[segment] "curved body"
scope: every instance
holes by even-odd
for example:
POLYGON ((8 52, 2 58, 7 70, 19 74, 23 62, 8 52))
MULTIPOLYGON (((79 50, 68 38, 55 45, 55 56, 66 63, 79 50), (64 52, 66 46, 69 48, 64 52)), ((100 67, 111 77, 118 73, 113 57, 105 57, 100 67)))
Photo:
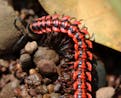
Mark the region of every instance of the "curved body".
POLYGON ((44 16, 40 18, 34 20, 33 23, 30 24, 28 29, 29 29, 30 32, 34 34, 40 35, 40 36, 44 34, 54 32, 59 33, 66 34, 66 36, 68 36, 73 40, 74 44, 74 54, 73 71, 73 79, 74 83, 72 84, 73 86, 74 94, 74 98, 94 98, 93 91, 93 86, 92 88, 93 81, 92 76, 93 66, 91 60, 92 62, 93 58, 91 51, 90 53, 90 49, 92 49, 92 44, 88 37, 87 39, 86 36, 88 35, 89 37, 89 34, 86 27, 85 29, 85 27, 81 29, 78 26, 82 24, 80 22, 75 20, 73 21, 70 20, 72 19, 68 16, 59 17, 59 15, 56 15, 56 14, 52 16, 44 16))

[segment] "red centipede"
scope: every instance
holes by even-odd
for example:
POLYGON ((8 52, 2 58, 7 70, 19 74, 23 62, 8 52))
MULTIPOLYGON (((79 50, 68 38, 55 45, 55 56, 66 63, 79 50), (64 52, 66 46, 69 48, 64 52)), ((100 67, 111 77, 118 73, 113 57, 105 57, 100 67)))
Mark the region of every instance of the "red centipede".
POLYGON ((60 16, 56 14, 52 16, 49 16, 51 15, 40 17, 42 18, 35 19, 29 26, 30 33, 31 32, 40 35, 47 33, 47 34, 53 32, 59 33, 63 33, 65 34, 73 40, 74 44, 74 58, 75 60, 73 64, 73 71, 74 69, 73 76, 73 80, 74 98, 92 98, 92 73, 93 67, 91 61, 93 60, 93 56, 90 50, 92 47, 92 42, 88 39, 86 39, 85 35, 89 35, 87 28, 83 28, 81 29, 80 30, 79 25, 81 25, 81 22, 76 20, 72 21, 71 22, 71 18, 68 16, 64 16, 60 17, 60 16))

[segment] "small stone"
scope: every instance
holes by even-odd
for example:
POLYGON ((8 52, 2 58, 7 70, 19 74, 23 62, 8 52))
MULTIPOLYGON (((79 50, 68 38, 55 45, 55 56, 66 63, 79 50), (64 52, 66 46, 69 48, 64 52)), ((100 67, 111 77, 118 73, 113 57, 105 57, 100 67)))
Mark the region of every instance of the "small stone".
POLYGON ((38 46, 36 42, 37 41, 31 41, 33 42, 28 42, 25 46, 25 51, 30 54, 31 54, 36 50, 38 46))
POLYGON ((112 98, 113 94, 114 96, 115 90, 113 87, 102 87, 104 88, 99 88, 101 89, 97 90, 96 94, 96 98, 112 98))
POLYGON ((43 98, 51 98, 49 94, 45 94, 44 93, 43 98))
POLYGON ((22 65, 19 63, 16 64, 16 69, 18 70, 22 70, 21 67, 22 69, 22 65))
POLYGON ((32 96, 36 96, 37 94, 35 90, 35 89, 30 88, 29 90, 29 94, 32 96))
POLYGON ((0 94, 0 98, 13 98, 14 94, 13 90, 18 86, 19 86, 19 81, 16 79, 11 82, 5 85, 3 89, 1 90, 0 94))
POLYGON ((27 53, 24 48, 20 50, 20 55, 27 53))
POLYGON ((49 49, 46 47, 39 47, 37 51, 35 52, 34 59, 35 64, 39 61, 44 59, 45 60, 50 60, 54 62, 55 63, 57 63, 59 60, 59 55, 53 50, 49 49))
POLYGON ((11 81, 16 80, 14 76, 9 74, 7 75, 3 75, 0 80, 0 87, 4 84, 6 84, 11 81))
POLYGON ((31 98, 28 92, 28 87, 24 85, 21 85, 20 87, 21 93, 21 97, 24 98, 31 98))
POLYGON ((27 73, 22 71, 23 70, 19 70, 15 71, 15 74, 14 74, 17 79, 24 79, 27 75, 27 73))
POLYGON ((59 83, 57 83, 54 88, 54 92, 59 92, 60 88, 61 88, 61 84, 59 83))
POLYGON ((36 91, 37 93, 44 94, 48 93, 48 90, 46 85, 41 85, 36 87, 36 91))
POLYGON ((30 69, 29 72, 30 75, 35 74, 38 72, 34 69, 30 69))
POLYGON ((50 94, 51 98, 60 98, 60 94, 58 93, 52 93, 50 94))
POLYGON ((13 91, 15 96, 20 96, 21 95, 21 91, 20 88, 15 88, 14 91, 13 91))
POLYGON ((42 98, 42 95, 40 94, 35 97, 36 98, 42 98))
POLYGON ((63 73, 64 79, 66 80, 70 80, 71 78, 71 76, 67 73, 63 73))
POLYGON ((23 63, 29 62, 31 60, 31 56, 27 53, 23 54, 20 56, 20 62, 23 63))
MULTIPOLYGON (((0 55, 3 55, 4 57, 4 54, 10 53, 14 52, 12 50, 14 49, 11 49, 15 47, 14 46, 16 43, 20 38, 21 37, 21 33, 17 31, 17 30, 13 24, 13 23, 15 19, 15 15, 16 17, 14 9, 11 7, 13 6, 9 6, 5 0, 0 0, 0 55)), ((21 26, 17 24, 17 27, 18 25, 21 29, 21 26)), ((19 46, 18 47, 19 49, 19 46)))
POLYGON ((22 90, 21 93, 22 98, 31 98, 30 95, 29 95, 27 90, 22 90))
POLYGON ((20 61, 22 65, 22 69, 24 70, 27 70, 31 67, 32 63, 32 62, 30 54, 26 53, 24 55, 23 53, 20 57, 20 61))
POLYGON ((47 87, 47 88, 49 92, 50 93, 54 92, 54 85, 53 84, 49 84, 47 87))
POLYGON ((32 85, 36 86, 41 84, 42 80, 42 76, 40 74, 36 73, 37 74, 32 74, 25 78, 25 83, 29 84, 27 85, 32 85))
POLYGON ((42 60, 38 62, 37 67, 39 68, 40 72, 45 73, 43 74, 56 73, 57 72, 55 63, 53 61, 47 60, 42 60))
POLYGON ((14 72, 16 69, 15 65, 17 64, 13 63, 10 63, 9 67, 9 71, 12 73, 14 73, 14 72))
POLYGON ((23 53, 20 57, 20 62, 23 63, 28 62, 32 59, 31 58, 30 54, 26 53, 24 55, 23 53))
POLYGON ((6 67, 2 67, 1 66, 0 71, 3 72, 7 71, 7 68, 6 67))
POLYGON ((52 80, 48 78, 44 78, 43 81, 45 85, 47 85, 51 83, 52 81, 52 80))
POLYGON ((0 59, 0 66, 7 67, 9 66, 9 62, 3 59, 0 59))

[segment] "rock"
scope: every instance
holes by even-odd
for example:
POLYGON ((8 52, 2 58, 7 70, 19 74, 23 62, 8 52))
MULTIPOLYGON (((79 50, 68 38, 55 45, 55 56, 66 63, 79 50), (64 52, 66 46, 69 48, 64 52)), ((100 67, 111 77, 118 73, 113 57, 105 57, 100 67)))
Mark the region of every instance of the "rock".
POLYGON ((60 94, 58 93, 52 93, 50 94, 51 98, 59 98, 60 96, 60 94))
POLYGON ((9 62, 3 59, 0 59, 0 71, 2 72, 6 72, 8 67, 9 67, 9 62))
MULTIPOLYGON (((6 85, 8 82, 15 80, 15 77, 12 75, 3 75, 0 80, 0 87, 6 85)), ((2 88, 3 88, 4 87, 2 87, 2 88)))
POLYGON ((115 93, 112 98, 121 98, 121 82, 120 85, 115 89, 115 93))
POLYGON ((61 84, 59 83, 57 83, 54 88, 54 92, 59 92, 60 88, 61 88, 61 84))
POLYGON ((37 41, 31 41, 33 42, 28 42, 25 46, 25 51, 30 54, 31 54, 36 50, 38 46, 36 42, 37 41))
POLYGON ((29 85, 37 86, 41 84, 42 80, 42 76, 40 74, 36 73, 34 74, 32 74, 25 78, 25 83, 29 85))
POLYGON ((54 85, 53 84, 49 84, 47 87, 49 93, 55 92, 54 91, 54 85))
POLYGON ((113 87, 102 87, 104 88, 99 88, 101 89, 97 90, 96 94, 96 98, 112 98, 113 94, 114 96, 115 90, 113 87))
POLYGON ((29 72, 30 75, 35 74, 38 72, 34 69, 30 69, 29 72))
POLYGON ((0 15, 0 55, 8 53, 11 53, 13 50, 12 49, 15 44, 19 39, 21 35, 21 33, 17 31, 17 30, 13 24, 15 19, 15 11, 11 8, 13 7, 8 6, 7 2, 3 1, 5 0, 0 0, 0 10, 1 8, 0 15))
POLYGON ((43 98, 51 98, 49 94, 45 94, 44 93, 43 98))
POLYGON ((48 90, 46 85, 41 85, 37 87, 36 88, 36 92, 41 94, 45 94, 48 93, 48 90))
POLYGON ((24 79, 27 75, 27 73, 23 71, 22 71, 21 67, 20 69, 17 69, 14 73, 15 77, 18 79, 24 79))
MULTIPOLYGON (((40 94, 35 97, 36 98, 42 98, 42 95, 40 94)), ((33 98, 34 98, 34 97, 33 96, 33 98)))
POLYGON ((37 51, 35 52, 34 59, 35 64, 39 61, 44 59, 53 61, 53 62, 57 63, 59 61, 59 57, 57 53, 53 50, 49 49, 46 47, 39 47, 37 51))
POLYGON ((57 71, 56 72, 56 67, 55 63, 49 60, 40 60, 37 64, 37 66, 39 69, 41 73, 45 74, 56 73, 57 71))
POLYGON ((4 87, 0 93, 0 98, 13 98, 14 97, 14 93, 13 90, 17 87, 19 86, 19 81, 16 79, 11 82, 5 85, 4 87))
POLYGON ((31 97, 28 93, 28 87, 24 85, 21 85, 20 90, 21 88, 21 92, 20 93, 22 94, 19 94, 23 97, 21 98, 31 98, 31 97))
POLYGON ((37 94, 35 89, 30 88, 29 90, 29 94, 32 96, 36 96, 37 94))
POLYGON ((70 80, 71 78, 71 76, 67 73, 65 73, 63 72, 64 79, 66 80, 70 80))
POLYGON ((48 78, 44 78, 43 81, 44 84, 47 85, 51 83, 52 81, 52 80, 48 78))
POLYGON ((116 87, 117 88, 121 83, 120 84, 121 78, 120 76, 112 75, 114 74, 110 75, 107 75, 107 80, 106 78, 107 82, 107 85, 110 86, 111 86, 115 88, 116 87))
POLYGON ((31 68, 32 64, 32 62, 30 54, 26 53, 24 55, 23 53, 20 57, 20 61, 22 65, 22 69, 25 70, 29 70, 27 69, 31 68))
POLYGON ((7 67, 9 66, 9 62, 3 59, 0 59, 0 66, 7 67))
POLYGON ((25 63, 31 61, 31 56, 27 53, 23 54, 20 56, 20 61, 21 63, 25 63))

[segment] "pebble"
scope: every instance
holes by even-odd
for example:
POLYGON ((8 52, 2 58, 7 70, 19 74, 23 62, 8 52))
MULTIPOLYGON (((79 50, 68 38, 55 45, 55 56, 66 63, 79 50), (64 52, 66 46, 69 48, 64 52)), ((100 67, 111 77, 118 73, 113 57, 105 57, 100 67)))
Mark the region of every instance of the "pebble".
POLYGON ((59 92, 60 88, 61 88, 61 84, 59 83, 57 83, 54 87, 54 92, 59 92))
POLYGON ((66 80, 70 80, 71 78, 71 76, 67 73, 63 73, 64 79, 66 80))
POLYGON ((36 91, 37 93, 44 94, 48 93, 48 90, 46 85, 41 85, 36 87, 36 91))
POLYGON ((44 78, 43 81, 44 84, 47 85, 51 83, 52 81, 52 80, 48 78, 44 78))
POLYGON ((37 74, 32 74, 25 78, 25 83, 29 85, 33 85, 36 86, 41 84, 42 80, 42 76, 40 74, 36 73, 37 74))
POLYGON ((35 41, 31 41, 33 42, 28 42, 25 46, 25 48, 24 48, 27 53, 32 54, 38 47, 37 42, 35 41))
POLYGON ((38 72, 34 69, 30 69, 29 72, 30 75, 35 74, 38 72))
MULTIPOLYGON (((19 32, 17 32, 17 30, 13 24, 13 23, 15 19, 15 15, 16 17, 14 9, 13 10, 12 6, 10 6, 6 3, 8 2, 4 2, 7 0, 0 0, 0 55, 3 55, 4 57, 4 54, 11 53, 14 51, 11 51, 15 49, 12 49, 15 45, 18 40, 20 39, 21 35, 21 33, 19 32)), ((18 23, 17 26, 20 26, 21 27, 18 23)), ((21 46, 16 47, 18 48, 21 46)), ((8 56, 10 55, 5 55, 8 56)))
POLYGON ((53 61, 47 60, 40 60, 37 65, 37 66, 39 69, 39 71, 45 74, 56 73, 57 72, 55 63, 53 61))
POLYGON ((108 86, 117 87, 121 84, 120 81, 121 81, 121 77, 120 76, 116 76, 112 74, 113 75, 107 75, 106 79, 107 77, 107 82, 108 86))
POLYGON ((29 94, 32 96, 36 96, 37 94, 35 89, 30 88, 29 90, 29 94))
POLYGON ((22 66, 23 71, 24 70, 27 70, 31 67, 32 63, 31 57, 30 54, 26 53, 24 55, 23 53, 20 57, 20 62, 22 66))
POLYGON ((4 87, 7 83, 14 80, 16 78, 12 75, 3 75, 0 80, 0 89, 4 87))
POLYGON ((0 94, 0 98, 13 98, 14 94, 13 90, 18 86, 19 86, 19 81, 16 79, 12 81, 4 86, 5 87, 1 90, 0 94))
POLYGON ((31 98, 31 97, 28 92, 28 86, 22 85, 21 84, 20 89, 21 90, 20 94, 22 98, 31 98))
POLYGON ((50 94, 51 98, 59 98, 60 96, 60 94, 58 93, 52 93, 50 94))
POLYGON ((59 57, 57 53, 53 50, 49 49, 46 47, 38 47, 38 49, 35 53, 34 56, 34 60, 35 64, 39 61, 44 59, 45 60, 50 60, 54 62, 55 63, 57 63, 59 61, 59 57))
POLYGON ((18 79, 24 79, 27 75, 27 73, 22 71, 23 70, 17 70, 14 75, 16 75, 14 76, 18 79))
POLYGON ((0 66, 7 67, 9 66, 9 62, 5 60, 1 59, 0 60, 0 66))
POLYGON ((24 55, 23 53, 20 57, 20 61, 21 63, 28 62, 32 59, 31 58, 30 54, 26 53, 24 55))
POLYGON ((51 98, 50 95, 51 94, 45 94, 44 93, 43 98, 51 98))
POLYGON ((21 96, 21 92, 20 88, 15 88, 14 91, 13 91, 15 96, 21 96))
POLYGON ((54 85, 53 84, 49 84, 47 87, 49 93, 55 92, 54 91, 54 85))
POLYGON ((98 89, 96 93, 96 98, 112 98, 113 94, 114 96, 115 90, 113 87, 103 87, 99 89, 98 89))
POLYGON ((40 94, 35 97, 32 98, 42 98, 42 95, 40 94))

